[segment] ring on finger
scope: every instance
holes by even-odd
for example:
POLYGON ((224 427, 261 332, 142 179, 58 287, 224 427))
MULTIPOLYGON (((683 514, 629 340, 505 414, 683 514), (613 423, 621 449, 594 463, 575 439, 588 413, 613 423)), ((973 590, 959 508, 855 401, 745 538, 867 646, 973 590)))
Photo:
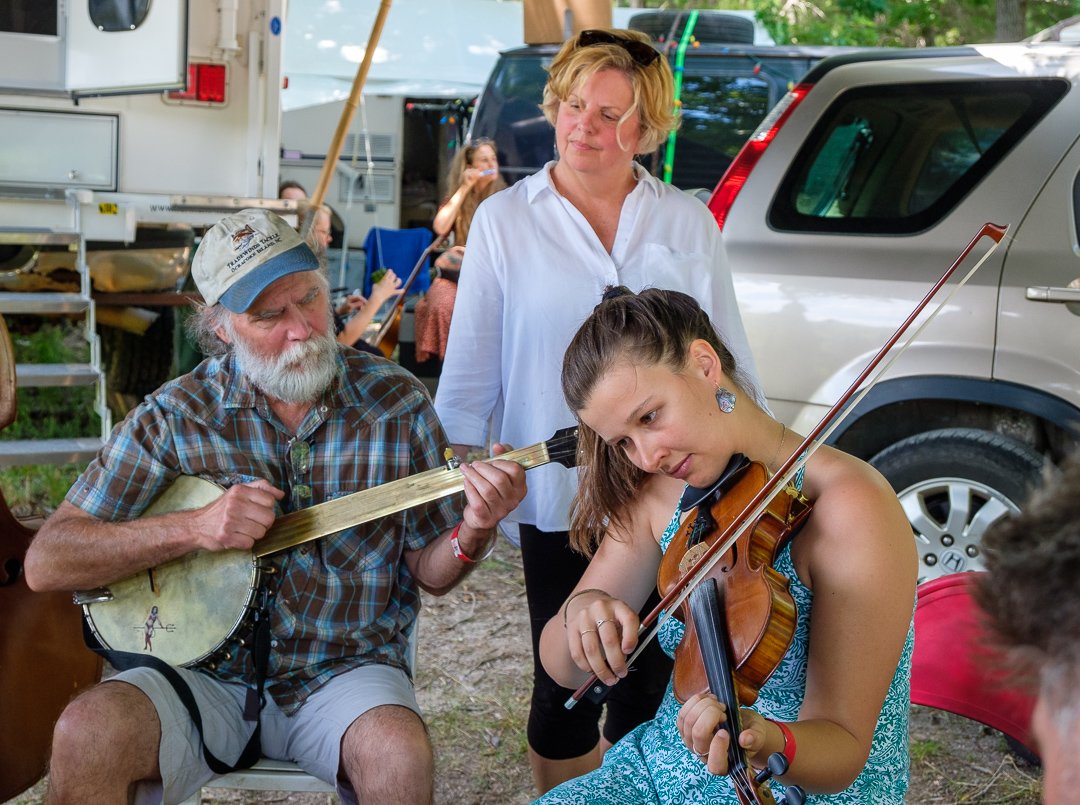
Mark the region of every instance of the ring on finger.
POLYGON ((601 619, 596 622, 597 630, 604 624, 610 622, 614 623, 615 621, 612 619, 601 619))
POLYGON ((598 633, 596 629, 588 629, 581 631, 580 634, 583 637, 585 634, 590 633, 598 633))

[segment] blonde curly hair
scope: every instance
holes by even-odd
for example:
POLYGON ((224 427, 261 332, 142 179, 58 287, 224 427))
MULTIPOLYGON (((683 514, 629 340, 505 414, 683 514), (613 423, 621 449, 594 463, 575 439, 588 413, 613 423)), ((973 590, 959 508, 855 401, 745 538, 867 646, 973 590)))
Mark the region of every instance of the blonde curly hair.
MULTIPOLYGON (((675 110, 673 73, 666 59, 661 56, 647 66, 641 64, 623 47, 616 43, 601 43, 579 46, 580 33, 566 42, 552 60, 541 106, 545 117, 554 127, 560 103, 567 100, 572 92, 592 75, 604 70, 617 70, 627 76, 633 91, 633 102, 618 121, 619 128, 637 110, 640 121, 638 153, 645 154, 654 151, 679 124, 679 116, 675 110)), ((617 39, 642 42, 651 46, 651 39, 641 32, 622 29, 601 29, 617 39)))

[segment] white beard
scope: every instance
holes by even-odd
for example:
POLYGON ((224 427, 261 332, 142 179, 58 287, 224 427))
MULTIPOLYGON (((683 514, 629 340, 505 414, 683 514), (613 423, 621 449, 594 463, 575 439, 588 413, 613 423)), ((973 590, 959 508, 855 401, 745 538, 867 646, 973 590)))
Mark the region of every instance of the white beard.
POLYGON ((297 342, 276 356, 265 358, 252 351, 242 339, 233 338, 232 343, 238 370, 266 395, 287 403, 307 403, 316 401, 333 381, 337 373, 336 355, 339 349, 335 338, 328 333, 321 336, 314 336, 305 342, 297 342))

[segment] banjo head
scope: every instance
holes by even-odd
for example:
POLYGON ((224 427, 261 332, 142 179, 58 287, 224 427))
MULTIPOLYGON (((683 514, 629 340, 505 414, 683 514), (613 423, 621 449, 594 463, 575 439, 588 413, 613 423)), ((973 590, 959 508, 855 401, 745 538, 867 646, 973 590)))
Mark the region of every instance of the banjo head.
MULTIPOLYGON (((244 621, 258 585, 259 567, 253 552, 245 550, 196 551, 178 559, 108 585, 111 598, 83 605, 87 622, 97 638, 108 649, 155 656, 173 666, 190 666, 215 653, 244 621)), ((224 492, 220 487, 202 479, 182 476, 145 512, 150 515, 197 508, 213 501, 224 492)))

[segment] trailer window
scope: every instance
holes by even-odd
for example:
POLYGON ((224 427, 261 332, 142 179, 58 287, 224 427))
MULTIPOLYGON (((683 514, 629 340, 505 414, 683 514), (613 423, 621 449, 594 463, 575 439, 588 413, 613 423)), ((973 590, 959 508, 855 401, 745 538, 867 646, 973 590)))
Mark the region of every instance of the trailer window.
POLYGON ((89 0, 89 13, 94 26, 102 31, 111 32, 135 30, 143 24, 149 11, 150 0, 89 0))
POLYGON ((43 0, 10 0, 0 4, 0 31, 23 34, 58 36, 58 9, 55 2, 43 2, 43 0))

